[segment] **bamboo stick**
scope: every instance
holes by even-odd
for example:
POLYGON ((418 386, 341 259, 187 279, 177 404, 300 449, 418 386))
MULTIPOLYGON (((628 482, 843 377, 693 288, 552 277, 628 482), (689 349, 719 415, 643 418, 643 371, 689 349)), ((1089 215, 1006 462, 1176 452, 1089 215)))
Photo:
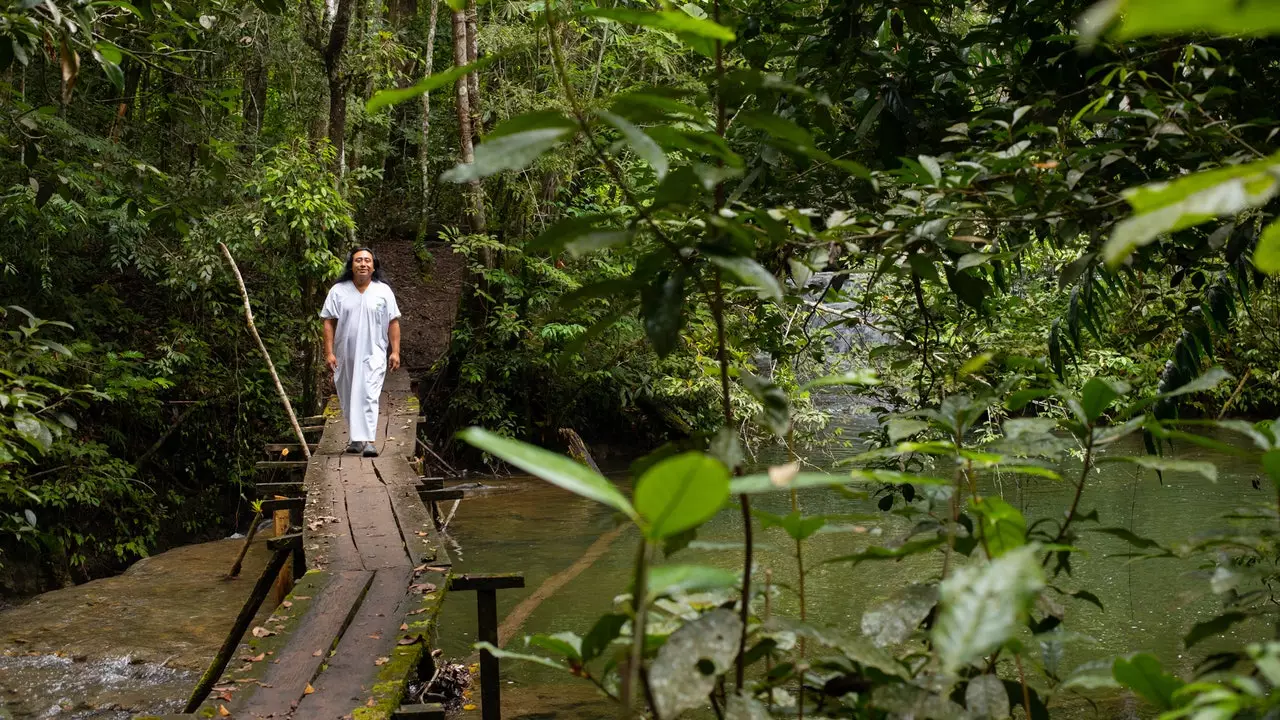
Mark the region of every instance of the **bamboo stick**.
POLYGON ((246 287, 241 274, 227 246, 220 241, 219 245, 229 263, 238 283, 244 306, 247 325, 255 339, 268 367, 278 393, 284 406, 305 458, 310 461, 311 455, 308 444, 304 436, 287 394, 283 387, 267 349, 256 328, 246 287))

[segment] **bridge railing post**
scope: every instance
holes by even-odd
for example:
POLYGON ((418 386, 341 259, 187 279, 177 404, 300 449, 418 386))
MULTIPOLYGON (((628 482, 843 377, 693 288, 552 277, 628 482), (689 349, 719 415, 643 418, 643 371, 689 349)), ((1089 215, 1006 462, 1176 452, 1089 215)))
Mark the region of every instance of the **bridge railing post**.
MULTIPOLYGON (((450 577, 449 590, 474 590, 477 594, 478 639, 498 647, 498 622, 496 600, 496 591, 502 589, 524 588, 524 579, 521 573, 487 575, 467 574, 450 577)), ((480 673, 482 720, 501 720, 499 660, 486 650, 480 650, 480 673)))

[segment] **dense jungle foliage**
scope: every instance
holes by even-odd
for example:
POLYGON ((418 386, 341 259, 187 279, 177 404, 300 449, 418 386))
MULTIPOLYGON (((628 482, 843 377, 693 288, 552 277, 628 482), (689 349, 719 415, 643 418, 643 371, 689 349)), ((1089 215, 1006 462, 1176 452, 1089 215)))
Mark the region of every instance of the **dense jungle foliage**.
MULTIPOLYGON (((1213 466, 1176 459, 1179 444, 1198 443, 1255 460, 1260 485, 1280 489, 1280 438, 1270 421, 1280 407, 1279 228, 1272 223, 1280 170, 1270 92, 1280 77, 1280 5, 1232 0, 940 0, 718 1, 671 4, 393 1, 21 0, 0 14, 0 68, 5 96, 0 304, 6 307, 0 374, 0 563, 30 590, 34 557, 50 583, 105 572, 164 544, 228 528, 256 447, 281 425, 269 377, 246 332, 219 242, 240 260, 269 349, 304 413, 319 407, 316 309, 352 242, 393 238, 463 255, 471 272, 452 346, 423 385, 436 443, 464 455, 456 430, 475 448, 609 506, 641 530, 632 597, 583 637, 565 634, 530 639, 557 659, 529 656, 588 680, 632 710, 666 718, 703 705, 734 719, 816 714, 832 717, 1046 717, 1061 692, 1129 690, 1167 717, 1269 717, 1280 701, 1280 643, 1259 640, 1208 657, 1196 678, 1176 678, 1146 653, 1062 669, 1053 659, 1070 636, 1066 605, 1097 600, 1071 579, 1076 534, 1099 520, 1084 489, 1098 462, 1124 461, 1159 472, 1213 473, 1213 466), (858 563, 930 553, 940 568, 859 628, 820 629, 804 623, 804 541, 836 519, 803 514, 801 488, 853 494, 879 493, 915 530, 839 562, 858 563), (851 473, 804 473, 799 462, 746 476, 744 456, 761 442, 783 442, 796 459, 825 436, 817 395, 835 391, 865 398, 883 423, 851 473), (637 464, 634 496, 567 459, 510 438, 546 440, 564 426, 593 439, 674 440, 637 464), (751 518, 795 541, 800 618, 764 617, 751 518), (741 573, 664 561, 728 501, 745 519, 741 573), (1031 518, 978 488, 982 474, 1002 471, 1073 484, 1075 501, 1059 517, 1031 518), (752 514, 753 494, 790 492, 791 515, 752 514), (1150 455, 1104 458, 1108 444, 1141 433, 1150 455), (1200 436, 1198 422, 1241 436, 1240 445, 1200 436)), ((1200 557, 1225 613, 1192 631, 1187 646, 1232 628, 1274 625, 1279 507, 1263 493, 1224 523, 1188 518, 1188 541, 1173 548, 1108 527, 1144 557, 1200 557)))

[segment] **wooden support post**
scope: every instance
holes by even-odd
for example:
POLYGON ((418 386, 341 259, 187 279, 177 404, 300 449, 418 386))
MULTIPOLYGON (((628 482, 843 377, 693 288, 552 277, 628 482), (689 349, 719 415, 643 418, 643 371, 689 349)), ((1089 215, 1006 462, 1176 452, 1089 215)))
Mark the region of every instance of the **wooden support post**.
MULTIPOLYGON (((271 595, 271 606, 276 607, 287 597, 293 586, 294 578, 292 565, 285 563, 279 571, 271 595)), ((274 537, 278 538, 288 535, 290 531, 290 511, 286 509, 277 509, 272 513, 274 528, 274 537)))
MULTIPOLYGON (((459 575, 449 579, 449 590, 475 590, 477 595, 478 637, 480 641, 498 646, 498 621, 496 601, 496 590, 525 587, 522 573, 493 575, 459 575)), ((482 720, 500 720, 501 714, 499 659, 486 650, 480 650, 480 669, 482 720)))
MULTIPOLYGON (((273 551, 272 557, 241 609, 231 630, 213 661, 191 694, 184 712, 193 713, 197 710, 221 676, 246 630, 256 615, 280 570, 288 559, 293 549, 291 544, 276 544, 277 539, 273 539, 269 544, 273 551)), ((301 534, 290 536, 297 544, 301 545, 301 534)))

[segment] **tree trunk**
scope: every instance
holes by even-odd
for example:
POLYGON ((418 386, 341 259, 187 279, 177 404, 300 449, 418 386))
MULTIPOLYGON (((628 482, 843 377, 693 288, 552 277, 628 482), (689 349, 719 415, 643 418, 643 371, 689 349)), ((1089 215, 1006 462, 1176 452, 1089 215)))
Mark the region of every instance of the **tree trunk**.
POLYGON ((329 101, 328 136, 335 152, 335 167, 339 180, 345 176, 346 169, 345 154, 345 142, 347 103, 347 78, 342 66, 343 53, 348 40, 352 16, 357 0, 339 0, 334 12, 328 42, 323 51, 323 59, 330 96, 329 101))
MULTIPOLYGON (((473 142, 479 139, 482 134, 482 130, 478 72, 474 71, 468 74, 468 91, 470 106, 471 134, 473 142)), ((467 63, 475 63, 478 58, 478 28, 477 5, 476 0, 468 0, 466 15, 467 49, 467 63)))
MULTIPOLYGON (((419 147, 419 159, 422 187, 419 235, 425 238, 428 222, 431 180, 430 175, 429 148, 430 116, 430 92, 422 94, 422 108, 421 137, 419 147)), ((433 72, 433 61, 439 5, 439 0, 431 0, 428 35, 425 53, 424 76, 429 77, 433 72)))
POLYGON ((260 133, 265 112, 268 84, 268 74, 259 49, 255 48, 244 74, 243 109, 246 136, 255 137, 260 133))
MULTIPOLYGON (((455 83, 457 99, 456 106, 459 130, 461 163, 466 164, 474 163, 474 147, 473 142, 468 78, 462 75, 455 83)), ((471 232, 478 234, 484 232, 486 224, 485 220, 483 196, 479 179, 469 182, 468 193, 468 225, 471 232)), ((452 16, 454 61, 456 66, 460 67, 467 64, 469 56, 465 12, 454 11, 452 16)), ((485 264, 492 267, 491 260, 486 253, 485 264)))

